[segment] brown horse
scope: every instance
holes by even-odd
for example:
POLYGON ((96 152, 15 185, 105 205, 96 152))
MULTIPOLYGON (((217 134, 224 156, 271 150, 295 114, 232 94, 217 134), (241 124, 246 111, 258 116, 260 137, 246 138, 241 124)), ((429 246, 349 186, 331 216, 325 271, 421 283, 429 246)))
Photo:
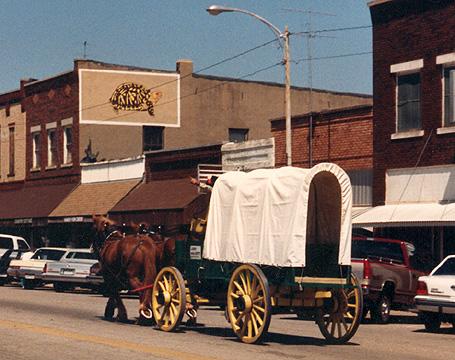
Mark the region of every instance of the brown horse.
MULTIPOLYGON (((173 263, 175 244, 174 239, 165 238, 161 235, 143 232, 144 227, 134 224, 130 224, 128 233, 125 227, 119 227, 114 221, 102 216, 94 216, 93 219, 97 237, 93 244, 94 250, 98 253, 106 292, 109 297, 105 310, 105 318, 113 319, 115 308, 118 308, 117 319, 121 321, 127 321, 127 312, 120 296, 120 290, 133 290, 153 285, 158 272, 162 267, 173 263)), ((152 318, 151 303, 151 289, 147 289, 139 293, 140 301, 139 312, 140 320, 152 318)))

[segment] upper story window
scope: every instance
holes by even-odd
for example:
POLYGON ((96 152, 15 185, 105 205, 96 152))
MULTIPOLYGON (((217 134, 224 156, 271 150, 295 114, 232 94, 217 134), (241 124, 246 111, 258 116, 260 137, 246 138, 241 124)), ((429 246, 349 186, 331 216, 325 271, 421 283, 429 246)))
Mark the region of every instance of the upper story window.
POLYGON ((425 132, 422 130, 421 115, 421 78, 420 71, 424 66, 424 59, 418 59, 411 61, 390 65, 390 73, 395 74, 396 80, 396 132, 390 136, 393 139, 398 139, 410 137, 423 136, 425 132))
POLYGON ((143 126, 143 151, 158 150, 163 149, 163 127, 151 126, 143 126))
POLYGON ((47 162, 48 167, 52 167, 57 166, 58 158, 57 137, 56 129, 52 128, 47 130, 48 144, 48 164, 47 162))
POLYGON ((346 171, 350 179, 352 187, 352 194, 353 206, 372 206, 373 202, 373 169, 357 169, 355 170, 346 171))
POLYGON ((444 126, 448 127, 455 126, 455 66, 451 66, 453 67, 448 67, 444 68, 444 112, 444 126))
POLYGON ((14 176, 15 170, 15 129, 14 125, 13 125, 9 127, 9 171, 8 176, 14 176))
POLYGON ((243 142, 248 140, 248 135, 249 129, 237 128, 229 128, 229 141, 237 143, 238 142, 243 142))
POLYGON ((413 74, 397 75, 397 132, 405 132, 411 130, 421 129, 421 121, 420 92, 420 73, 411 73, 413 74))
POLYGON ((32 139, 33 155, 33 159, 32 168, 34 169, 38 169, 40 168, 41 160, 41 133, 38 131, 32 133, 32 139))
POLYGON ((73 137, 72 128, 71 126, 67 126, 63 128, 63 143, 64 141, 63 148, 63 160, 64 164, 71 164, 72 162, 72 157, 73 137))

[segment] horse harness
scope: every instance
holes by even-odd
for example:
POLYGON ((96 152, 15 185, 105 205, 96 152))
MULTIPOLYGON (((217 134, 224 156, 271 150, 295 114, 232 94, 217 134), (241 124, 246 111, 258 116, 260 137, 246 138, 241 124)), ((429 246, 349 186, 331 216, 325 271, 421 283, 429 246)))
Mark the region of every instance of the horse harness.
MULTIPOLYGON (((123 271, 127 269, 130 263, 132 258, 136 252, 139 247, 145 242, 142 238, 141 240, 136 243, 136 244, 129 255, 124 265, 121 257, 121 265, 119 271, 116 273, 113 272, 110 267, 106 266, 102 267, 107 270, 113 277, 112 283, 114 281, 121 285, 124 288, 128 289, 129 285, 121 280, 121 276, 123 271)), ((105 247, 107 243, 111 243, 115 241, 121 241, 126 237, 125 233, 118 230, 114 230, 108 234, 105 239, 103 245, 101 249, 105 247), (120 238, 110 238, 115 236, 115 234, 120 235, 120 238)))
MULTIPOLYGON (((121 258, 121 266, 118 272, 114 273, 108 266, 103 267, 113 276, 112 282, 115 281, 123 287, 128 289, 129 285, 125 283, 121 280, 121 276, 123 272, 127 269, 134 255, 139 248, 145 241, 141 238, 135 245, 128 257, 126 262, 123 264, 123 258, 121 258)), ((116 241, 120 241, 126 237, 125 233, 118 230, 114 230, 108 234, 105 239, 103 245, 101 249, 107 244, 105 243, 116 241), (114 234, 119 234, 122 238, 116 238, 110 239, 116 235, 114 234)), ((140 234, 136 234, 136 237, 141 234, 147 236, 151 238, 155 244, 159 244, 167 242, 170 238, 162 236, 164 240, 158 241, 150 235, 158 235, 153 232, 143 232, 140 234)))

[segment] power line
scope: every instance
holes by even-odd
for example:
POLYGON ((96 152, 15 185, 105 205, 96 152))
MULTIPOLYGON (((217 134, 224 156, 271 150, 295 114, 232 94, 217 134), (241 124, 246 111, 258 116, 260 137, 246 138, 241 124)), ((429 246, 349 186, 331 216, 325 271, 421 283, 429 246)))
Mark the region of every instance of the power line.
MULTIPOLYGON (((175 79, 164 82, 150 88, 149 90, 156 89, 166 85, 171 84, 184 79, 193 75, 194 74, 198 74, 202 72, 210 69, 220 65, 229 61, 231 61, 244 56, 249 53, 257 50, 268 45, 278 41, 278 39, 274 39, 266 42, 241 52, 241 53, 237 54, 219 61, 211 65, 205 67, 186 75, 179 78, 180 79, 175 79)), ((91 109, 103 106, 109 103, 108 101, 102 103, 85 107, 81 109, 82 111, 91 109)))
POLYGON ((346 27, 342 28, 326 29, 310 31, 294 32, 290 34, 292 35, 306 35, 316 33, 332 32, 343 31, 355 30, 362 29, 372 28, 372 25, 362 25, 364 26, 346 27))
MULTIPOLYGON (((200 90, 196 93, 187 94, 180 97, 163 102, 158 103, 153 107, 158 107, 163 106, 167 104, 174 103, 180 100, 203 93, 208 91, 222 86, 231 81, 236 81, 244 79, 250 77, 254 76, 260 73, 271 69, 278 66, 282 65, 282 61, 270 65, 247 74, 241 76, 236 78, 231 78, 227 81, 223 81, 213 86, 200 90)), ((213 67, 217 64, 221 64, 222 63, 241 56, 249 52, 256 50, 260 48, 276 41, 276 39, 263 44, 262 44, 238 54, 201 69, 193 73, 200 73, 200 72, 213 67)), ((330 59, 346 57, 359 56, 373 53, 370 51, 367 52, 362 52, 329 56, 321 57, 312 57, 311 60, 317 60, 330 59)), ((115 120, 119 118, 130 116, 132 114, 127 112, 124 114, 102 120, 104 121, 115 120)), ((295 60, 291 60, 293 63, 298 64, 301 62, 310 60, 309 58, 302 58, 295 60)), ((107 104, 108 102, 102 104, 91 106, 93 107, 100 106, 107 104)), ((175 82, 177 80, 173 80, 165 83, 175 82)), ((193 74, 190 74, 183 77, 191 76, 193 74)), ((92 107, 83 108, 85 110, 92 107)), ((161 84, 156 87, 162 86, 161 84)))
POLYGON ((235 59, 245 55, 251 52, 259 49, 270 44, 279 41, 276 38, 272 40, 262 44, 255 47, 242 52, 238 54, 225 59, 218 62, 214 64, 201 69, 193 73, 197 74, 203 71, 205 71, 212 68, 222 64, 226 62, 231 61, 235 59))
MULTIPOLYGON (((177 98, 169 100, 166 102, 161 102, 153 106, 158 107, 172 103, 174 103, 178 101, 189 97, 196 96, 200 94, 208 91, 222 86, 232 81, 236 81, 244 79, 258 74, 259 73, 269 70, 277 66, 283 65, 282 61, 278 62, 263 68, 261 68, 253 72, 249 73, 237 78, 231 78, 226 81, 221 81, 220 83, 198 91, 197 92, 181 96, 177 98)), ((125 113, 125 114, 105 119, 101 120, 102 121, 116 120, 116 119, 132 115, 129 113, 125 113)))
POLYGON ((297 64, 304 61, 317 60, 331 59, 348 57, 359 56, 363 55, 372 54, 372 51, 368 51, 366 52, 360 52, 356 53, 344 54, 329 56, 319 57, 303 58, 291 61, 294 63, 297 64))

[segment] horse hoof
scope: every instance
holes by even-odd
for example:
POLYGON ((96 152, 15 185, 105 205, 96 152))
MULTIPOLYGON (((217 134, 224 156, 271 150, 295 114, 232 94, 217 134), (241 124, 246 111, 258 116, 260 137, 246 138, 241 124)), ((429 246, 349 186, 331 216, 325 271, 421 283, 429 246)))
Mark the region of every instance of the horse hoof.
POLYGON ((104 317, 106 320, 113 321, 114 317, 115 307, 113 307, 107 306, 104 313, 104 317))
POLYGON ((146 319, 149 320, 153 318, 153 314, 151 310, 147 308, 148 309, 141 309, 140 311, 140 315, 146 319))

